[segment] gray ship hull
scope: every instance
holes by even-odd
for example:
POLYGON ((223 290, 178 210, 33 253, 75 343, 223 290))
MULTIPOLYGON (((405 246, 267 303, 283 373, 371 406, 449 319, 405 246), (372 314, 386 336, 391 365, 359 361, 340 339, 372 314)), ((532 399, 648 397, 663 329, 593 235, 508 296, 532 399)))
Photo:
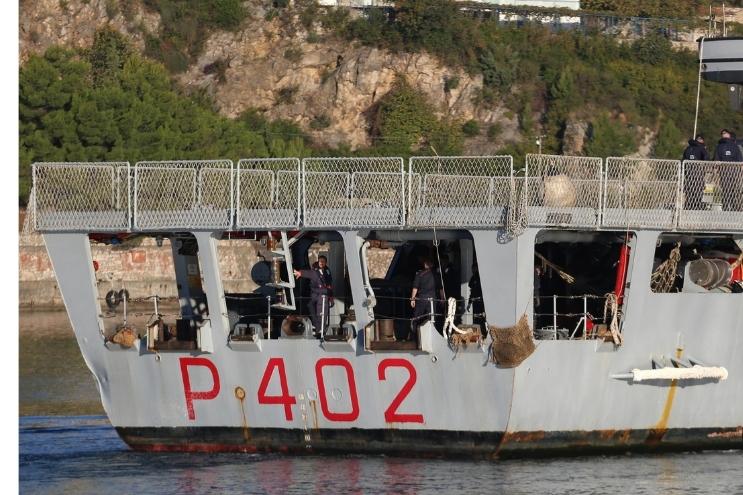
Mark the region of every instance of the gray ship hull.
MULTIPOLYGON (((113 426, 132 448, 145 451, 330 452, 382 453, 398 455, 490 458, 523 455, 592 453, 637 450, 743 448, 743 294, 657 294, 649 290, 658 231, 638 231, 625 305, 624 346, 594 340, 538 341, 536 351, 516 368, 501 368, 490 362, 490 338, 482 345, 454 351, 432 325, 422 327, 422 349, 411 351, 368 351, 363 330, 348 342, 324 342, 308 339, 264 340, 243 348, 229 344, 226 318, 212 317, 200 333, 200 352, 150 352, 143 339, 128 349, 102 340, 95 280, 87 234, 74 233, 45 234, 46 243, 82 354, 98 382, 104 407, 113 426), (728 380, 654 381, 635 383, 614 377, 633 369, 649 368, 654 356, 698 359, 728 369, 728 380)), ((497 242, 498 231, 471 231, 479 257, 485 307, 491 325, 512 325, 524 311, 531 313, 534 242, 539 229, 527 229, 523 235, 506 243, 497 242)), ((196 232, 205 291, 219 314, 227 316, 216 257, 216 233, 196 232)), ((358 254, 362 238, 356 231, 342 232, 354 300, 359 308, 365 297, 358 254)))

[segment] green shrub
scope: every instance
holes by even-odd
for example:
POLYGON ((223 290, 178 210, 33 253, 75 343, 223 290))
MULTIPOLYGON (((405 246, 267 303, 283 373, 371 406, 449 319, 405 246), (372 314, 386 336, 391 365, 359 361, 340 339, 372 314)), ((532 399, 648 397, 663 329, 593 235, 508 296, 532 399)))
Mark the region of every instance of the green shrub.
POLYGON ((316 130, 320 130, 325 129, 329 127, 331 123, 330 118, 326 114, 322 114, 314 117, 311 121, 309 125, 311 129, 316 130))
POLYGON ((474 120, 469 120, 462 125, 462 131, 465 136, 469 137, 473 137, 479 135, 480 131, 479 123, 474 120))
POLYGON ((603 113, 598 119, 590 124, 588 132, 589 138, 585 146, 586 155, 596 157, 623 156, 637 150, 633 131, 619 122, 612 121, 603 113))
POLYGON ((275 104, 277 105, 288 104, 292 104, 297 93, 298 93, 299 87, 295 85, 287 86, 282 88, 278 91, 275 104))
POLYGON ((489 139, 493 140, 494 139, 501 133, 502 129, 501 125, 497 123, 494 123, 489 126, 487 131, 487 135, 489 139))
POLYGON ((452 90, 456 89, 459 85, 460 79, 458 76, 446 76, 444 80, 444 91, 448 93, 452 90))

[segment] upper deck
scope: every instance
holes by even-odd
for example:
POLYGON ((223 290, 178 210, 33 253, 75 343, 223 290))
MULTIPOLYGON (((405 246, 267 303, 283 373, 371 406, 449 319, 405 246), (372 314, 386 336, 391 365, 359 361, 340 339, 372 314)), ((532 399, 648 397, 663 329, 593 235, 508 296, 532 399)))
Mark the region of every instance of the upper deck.
POLYGON ((694 162, 622 157, 600 158, 529 154, 517 172, 512 156, 411 157, 406 164, 402 158, 291 158, 227 160, 141 162, 71 163, 34 163, 31 209, 35 229, 44 232, 111 232, 228 230, 329 229, 337 230, 454 228, 515 230, 525 226, 592 229, 619 228, 695 231, 743 231, 743 163, 717 162, 694 162))

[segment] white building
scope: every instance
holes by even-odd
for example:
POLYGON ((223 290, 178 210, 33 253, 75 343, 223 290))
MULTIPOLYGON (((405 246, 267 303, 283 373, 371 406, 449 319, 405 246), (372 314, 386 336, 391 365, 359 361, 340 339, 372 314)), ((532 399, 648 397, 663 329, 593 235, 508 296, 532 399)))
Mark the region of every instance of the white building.
MULTIPOLYGON (((575 10, 579 10, 580 6, 580 0, 456 0, 470 2, 487 4, 495 6, 510 6, 531 7, 554 8, 563 8, 575 10)), ((331 6, 363 7, 372 6, 383 6, 392 5, 394 1, 378 0, 318 0, 318 5, 331 6)))

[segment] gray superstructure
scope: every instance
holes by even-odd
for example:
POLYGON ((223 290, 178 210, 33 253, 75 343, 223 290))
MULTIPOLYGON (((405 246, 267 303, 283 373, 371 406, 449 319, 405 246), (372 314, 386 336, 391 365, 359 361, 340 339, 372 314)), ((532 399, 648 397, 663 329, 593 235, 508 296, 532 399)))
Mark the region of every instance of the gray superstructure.
MULTIPOLYGON (((516 173, 512 157, 447 157, 284 160, 221 161, 96 164, 34 164, 34 222, 43 235, 82 354, 99 384, 103 407, 122 438, 135 449, 205 451, 380 452, 399 454, 491 457, 534 453, 676 448, 743 448, 743 293, 736 292, 743 240, 743 206, 724 199, 743 192, 743 164, 709 164, 705 174, 691 174, 680 161, 528 155, 523 173, 516 173), (385 299, 369 276, 366 254, 370 241, 390 247, 398 258, 411 248, 435 249, 444 241, 457 248, 462 302, 467 299, 474 258, 482 292, 482 313, 462 305, 455 311, 465 326, 479 317, 492 327, 514 327, 524 313, 536 338, 536 350, 515 368, 493 363, 491 332, 466 345, 455 345, 429 321, 418 328, 415 343, 380 338, 376 321, 391 318, 380 309, 385 299), (104 323, 90 248, 91 238, 104 243, 125 235, 154 236, 172 243, 181 312, 178 338, 163 342, 164 327, 140 328, 131 348, 112 342, 104 323), (217 251, 219 240, 246 233, 266 242, 266 252, 290 275, 304 238, 327 242, 330 264, 350 291, 339 288, 328 334, 319 339, 310 332, 294 335, 279 326, 302 304, 294 282, 279 270, 266 286, 277 294, 260 318, 238 325, 239 310, 221 282, 217 251), (591 293, 610 314, 590 315, 588 310, 557 312, 560 296, 599 307, 584 296, 534 293, 538 259, 590 252, 594 245, 613 255, 627 248, 626 277, 618 276, 621 294, 591 293), (723 283, 707 288, 692 283, 688 264, 712 255, 731 263, 723 283), (696 180, 706 196, 703 209, 690 209, 684 200, 684 181, 696 180), (657 289, 668 251, 681 253, 665 288, 657 289), (605 333, 589 329, 588 320, 600 322, 605 333), (641 382, 639 375, 655 368, 659 373, 641 382)), ((598 258, 573 261, 583 274, 617 264, 598 258)), ((389 295, 390 307, 406 325, 405 314, 389 295)), ((615 272, 602 275, 614 287, 615 272)))

